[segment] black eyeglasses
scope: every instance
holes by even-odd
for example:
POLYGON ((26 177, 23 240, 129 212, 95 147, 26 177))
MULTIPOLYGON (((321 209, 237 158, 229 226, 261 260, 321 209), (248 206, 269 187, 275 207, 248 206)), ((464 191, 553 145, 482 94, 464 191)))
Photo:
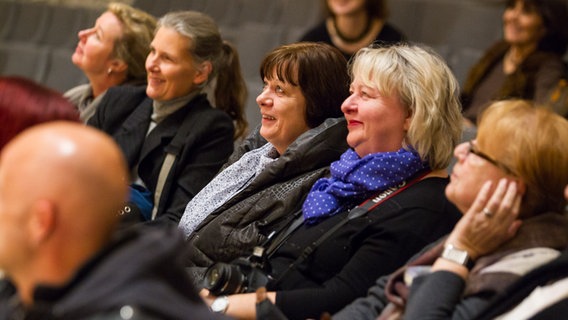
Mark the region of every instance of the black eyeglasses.
POLYGON ((470 139, 469 143, 469 147, 468 154, 471 153, 485 160, 504 171, 508 174, 515 176, 517 175, 510 169, 505 165, 499 162, 488 155, 476 149, 476 147, 473 142, 470 139))

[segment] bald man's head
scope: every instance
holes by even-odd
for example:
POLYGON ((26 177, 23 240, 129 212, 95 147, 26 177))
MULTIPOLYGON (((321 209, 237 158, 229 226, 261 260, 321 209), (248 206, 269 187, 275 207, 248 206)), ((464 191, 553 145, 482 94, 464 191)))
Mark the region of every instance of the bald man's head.
POLYGON ((18 229, 12 240, 27 238, 28 242, 24 246, 32 252, 51 246, 58 250, 62 250, 91 252, 97 250, 108 240, 118 221, 118 211, 122 206, 127 197, 127 168, 121 151, 111 138, 98 130, 79 124, 64 122, 54 122, 33 127, 25 131, 12 140, 3 150, 0 156, 0 219, 7 214, 16 225, 0 227, 0 268, 8 268, 11 256, 2 255, 6 245, 15 245, 9 237, 11 232, 8 228, 18 229))

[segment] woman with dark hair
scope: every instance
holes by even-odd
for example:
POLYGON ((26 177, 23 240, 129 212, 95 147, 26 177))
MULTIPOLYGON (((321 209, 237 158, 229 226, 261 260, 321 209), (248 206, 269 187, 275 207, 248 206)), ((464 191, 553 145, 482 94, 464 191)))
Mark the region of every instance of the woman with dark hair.
MULTIPOLYGON (((424 47, 405 45, 361 49, 352 60, 350 94, 341 107, 347 122, 348 133, 346 140, 350 147, 330 167, 330 175, 315 182, 298 212, 289 212, 287 222, 263 247, 266 259, 264 271, 270 275, 266 284, 267 296, 290 319, 318 318, 324 311, 335 312, 356 298, 364 295, 377 277, 392 272, 422 247, 450 230, 459 217, 458 210, 445 199, 444 189, 448 181, 446 169, 450 161, 452 149, 459 139, 461 131, 461 117, 457 82, 450 69, 438 55, 424 47)), ((215 311, 225 311, 230 316, 247 319, 257 316, 261 319, 269 318, 255 312, 255 293, 235 293, 233 283, 225 283, 218 265, 210 269, 206 288, 201 293, 215 311)))
POLYGON ((241 71, 237 52, 232 45, 222 39, 217 26, 211 17, 197 11, 180 11, 167 14, 160 19, 146 59, 147 86, 119 86, 110 88, 101 102, 95 114, 87 123, 110 134, 123 149, 131 171, 130 179, 135 190, 146 188, 151 195, 150 210, 140 210, 146 202, 134 201, 124 212, 141 212, 144 220, 164 218, 177 224, 187 203, 209 182, 227 160, 233 150, 234 139, 244 134, 247 126, 243 110, 246 93, 246 87, 241 71), (209 83, 214 83, 214 104, 209 101, 205 91, 209 83))
POLYGON ((332 45, 336 47, 343 53, 348 61, 354 53, 374 42, 391 43, 395 43, 405 40, 405 36, 391 24, 387 22, 388 14, 387 1, 383 0, 352 0, 348 1, 328 0, 322 0, 322 6, 324 7, 327 18, 319 24, 305 33, 301 38, 300 41, 324 42, 332 45))
POLYGON ((218 261, 228 262, 248 253, 274 230, 293 212, 299 209, 312 184, 319 178, 327 174, 329 164, 338 159, 341 153, 348 148, 345 142, 346 126, 340 108, 342 102, 348 95, 348 78, 346 61, 336 48, 322 43, 296 43, 276 48, 265 57, 260 67, 260 76, 265 86, 256 99, 262 118, 261 126, 247 138, 234 153, 224 168, 187 206, 179 225, 188 238, 189 264, 196 278, 200 278, 207 267, 218 261))
POLYGON ((508 0, 503 15, 503 39, 488 49, 482 58, 471 68, 462 90, 462 101, 465 118, 470 121, 470 125, 476 123, 478 115, 494 100, 509 98, 531 99, 543 104, 548 98, 551 91, 566 73, 566 68, 562 59, 567 45, 568 15, 566 1, 556 0, 508 0))
POLYGON ((33 125, 55 120, 79 121, 79 114, 74 106, 58 92, 27 79, 19 77, 0 77, 0 150, 15 136, 22 131, 33 125))

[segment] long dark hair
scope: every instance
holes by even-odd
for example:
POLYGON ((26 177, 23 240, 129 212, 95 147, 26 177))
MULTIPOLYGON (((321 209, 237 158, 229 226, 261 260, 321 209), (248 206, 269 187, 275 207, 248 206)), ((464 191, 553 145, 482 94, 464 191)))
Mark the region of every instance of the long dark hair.
POLYGON ((565 0, 507 0, 506 4, 506 8, 513 8, 518 1, 522 2, 525 9, 536 11, 542 18, 544 26, 546 29, 546 34, 540 41, 538 45, 538 50, 543 51, 556 53, 560 55, 564 54, 566 50, 568 42, 568 7, 565 0))

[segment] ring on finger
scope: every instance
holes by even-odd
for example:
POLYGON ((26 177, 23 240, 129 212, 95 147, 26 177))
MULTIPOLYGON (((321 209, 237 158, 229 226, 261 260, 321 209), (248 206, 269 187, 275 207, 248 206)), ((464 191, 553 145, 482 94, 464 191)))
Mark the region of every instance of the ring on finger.
POLYGON ((486 206, 483 210, 484 215, 489 218, 493 216, 493 214, 486 206))

